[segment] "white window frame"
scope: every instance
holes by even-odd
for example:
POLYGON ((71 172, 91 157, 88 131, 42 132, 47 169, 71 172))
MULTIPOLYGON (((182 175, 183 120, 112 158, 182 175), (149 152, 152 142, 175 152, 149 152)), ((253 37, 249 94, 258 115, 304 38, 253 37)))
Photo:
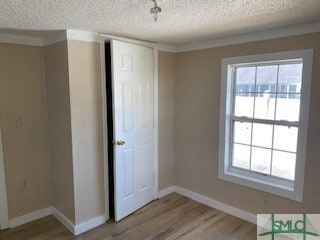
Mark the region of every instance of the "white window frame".
POLYGON ((305 168, 307 148, 309 107, 310 103, 314 49, 308 49, 302 50, 265 54, 245 56, 226 58, 222 59, 221 85, 220 114, 219 150, 219 178, 228 181, 248 187, 252 188, 291 199, 299 202, 303 202, 303 195, 305 168), (303 60, 301 94, 298 141, 295 178, 294 182, 287 181, 281 179, 277 180, 268 176, 258 175, 251 171, 239 171, 230 165, 230 149, 232 142, 230 131, 231 121, 231 113, 233 93, 233 68, 242 64, 254 64, 265 63, 275 61, 286 61, 289 60, 303 60))

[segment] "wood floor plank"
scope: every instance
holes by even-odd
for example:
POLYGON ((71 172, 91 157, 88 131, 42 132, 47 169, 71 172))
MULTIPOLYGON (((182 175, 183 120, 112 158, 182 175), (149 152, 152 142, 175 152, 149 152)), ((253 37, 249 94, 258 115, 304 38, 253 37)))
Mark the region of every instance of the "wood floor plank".
POLYGON ((218 210, 212 209, 208 207, 209 209, 200 216, 200 217, 192 219, 186 219, 184 218, 176 228, 175 231, 166 239, 183 239, 183 237, 199 228, 200 226, 204 226, 208 221, 214 221, 214 219, 216 219, 220 217, 219 213, 220 213, 218 210))
POLYGON ((2 231, 0 231, 0 240, 177 240, 194 240, 199 239, 204 240, 208 239, 213 240, 227 239, 234 240, 247 240, 256 239, 256 227, 255 225, 220 211, 194 201, 186 197, 173 193, 161 199, 152 202, 119 222, 110 221, 94 229, 75 237, 59 222, 53 216, 49 216, 15 228, 2 231))
MULTIPOLYGON (((177 206, 169 211, 165 211, 164 213, 157 215, 157 217, 149 219, 142 224, 139 225, 129 231, 118 236, 117 237, 116 239, 147 239, 151 234, 159 232, 163 229, 167 222, 171 223, 178 220, 179 219, 194 207, 198 206, 201 204, 188 201, 184 203, 177 206), (148 228, 148 231, 144 230, 148 228)), ((171 224, 166 224, 169 225, 171 224)))
POLYGON ((165 198, 155 201, 149 204, 143 208, 134 213, 128 217, 117 223, 111 220, 109 225, 105 226, 106 231, 108 231, 114 236, 118 236, 124 234, 132 229, 136 228, 137 226, 142 225, 147 222, 151 219, 155 219, 165 213, 171 211, 177 207, 187 203, 189 199, 180 195, 176 196, 174 195, 170 195, 165 198))

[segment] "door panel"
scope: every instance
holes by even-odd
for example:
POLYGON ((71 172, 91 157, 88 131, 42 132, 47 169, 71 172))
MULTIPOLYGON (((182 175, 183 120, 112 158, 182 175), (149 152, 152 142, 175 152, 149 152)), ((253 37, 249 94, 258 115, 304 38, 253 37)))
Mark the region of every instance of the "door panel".
POLYGON ((152 148, 149 143, 142 143, 137 149, 137 155, 140 156, 139 159, 139 167, 141 170, 141 175, 139 176, 138 183, 138 190, 141 191, 145 190, 146 188, 150 187, 148 183, 148 177, 147 177, 152 171, 152 169, 150 169, 150 165, 149 161, 150 157, 150 153, 152 148))
POLYGON ((130 148, 123 151, 124 153, 124 165, 123 163, 124 170, 124 176, 123 174, 125 191, 124 198, 126 199, 134 194, 134 173, 133 169, 134 169, 133 163, 134 159, 133 154, 133 150, 134 149, 130 148))
POLYGON ((143 129, 148 127, 148 118, 149 98, 148 100, 149 92, 149 88, 148 83, 140 83, 139 86, 139 121, 140 129, 143 129))
POLYGON ((111 42, 113 70, 114 134, 115 141, 114 150, 115 198, 115 220, 118 221, 153 200, 153 163, 153 144, 154 129, 153 125, 154 119, 154 103, 153 88, 154 84, 153 65, 153 49, 119 41, 114 40, 111 42))
POLYGON ((133 130, 133 125, 134 121, 133 116, 133 83, 131 82, 125 82, 123 85, 123 109, 124 113, 123 122, 123 130, 128 132, 133 130))

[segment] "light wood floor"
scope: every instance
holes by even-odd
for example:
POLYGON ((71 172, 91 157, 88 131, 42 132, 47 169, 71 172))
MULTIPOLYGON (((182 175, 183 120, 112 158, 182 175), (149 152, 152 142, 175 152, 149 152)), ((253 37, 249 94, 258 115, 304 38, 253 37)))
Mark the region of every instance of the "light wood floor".
POLYGON ((213 239, 246 239, 244 240, 256 239, 256 226, 252 224, 217 210, 196 202, 183 196, 174 193, 151 203, 117 223, 109 221, 105 224, 83 234, 75 237, 52 216, 49 216, 21 226, 11 229, 0 231, 0 240, 7 240, 68 240, 72 239, 79 240, 113 240, 117 239, 139 240, 148 239, 152 240, 169 239, 182 239, 191 240, 202 239, 206 240, 213 239))

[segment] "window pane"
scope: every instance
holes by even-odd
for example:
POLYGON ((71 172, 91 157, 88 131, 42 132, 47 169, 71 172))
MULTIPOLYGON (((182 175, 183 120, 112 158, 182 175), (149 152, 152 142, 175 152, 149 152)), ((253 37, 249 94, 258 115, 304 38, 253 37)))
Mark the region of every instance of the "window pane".
POLYGON ((274 149, 283 150, 287 151, 296 152, 297 150, 297 145, 298 129, 297 127, 279 126, 275 126, 274 133, 274 149))
POLYGON ((252 118, 253 114, 253 109, 254 97, 247 96, 235 96, 235 107, 234 112, 235 116, 243 116, 252 118))
POLYGON ((275 92, 275 87, 277 83, 277 76, 278 66, 276 65, 272 65, 268 66, 258 66, 257 69, 257 74, 256 91, 259 92, 271 92, 271 91, 275 92))
POLYGON ((250 161, 250 147, 248 146, 238 144, 234 144, 233 149, 233 155, 232 166, 247 169, 247 170, 249 169, 250 161))
POLYGON ((259 172, 270 175, 271 157, 271 150, 262 148, 252 147, 252 153, 251 166, 251 170, 258 172, 259 172))
POLYGON ((302 63, 298 63, 300 64, 287 64, 281 65, 280 64, 279 69, 278 92, 287 93, 300 93, 301 91, 302 71, 302 63))
POLYGON ((257 95, 256 93, 255 104, 254 117, 257 118, 261 119, 265 119, 274 120, 275 112, 275 94, 262 93, 258 93, 257 95))
POLYGON ((298 87, 299 86, 293 85, 289 85, 289 91, 290 95, 289 93, 289 98, 296 98, 297 96, 300 97, 299 95, 293 94, 297 91, 298 87))
POLYGON ((300 94, 279 94, 277 98, 276 115, 276 120, 299 121, 300 101, 300 94), (291 96, 294 95, 293 97, 291 96))
POLYGON ((291 180, 295 180, 295 170, 296 158, 296 154, 278 151, 273 151, 272 173, 273 176, 275 176, 291 180))
POLYGON ((271 148, 272 146, 272 138, 273 126, 268 124, 262 124, 254 123, 253 126, 252 145, 257 146, 265 147, 267 148, 271 148))
POLYGON ((255 67, 238 67, 236 70, 236 85, 235 90, 237 93, 244 92, 254 91, 255 79, 255 67))
POLYGON ((239 122, 235 122, 234 125, 234 142, 246 144, 250 144, 251 142, 251 123, 239 122))

